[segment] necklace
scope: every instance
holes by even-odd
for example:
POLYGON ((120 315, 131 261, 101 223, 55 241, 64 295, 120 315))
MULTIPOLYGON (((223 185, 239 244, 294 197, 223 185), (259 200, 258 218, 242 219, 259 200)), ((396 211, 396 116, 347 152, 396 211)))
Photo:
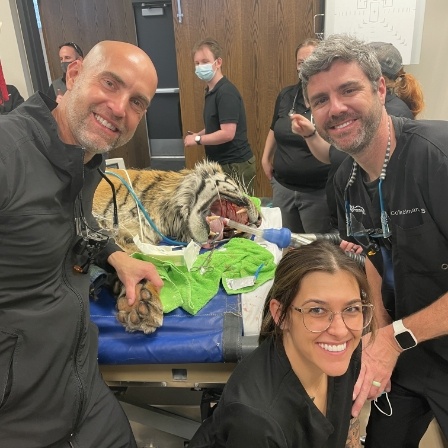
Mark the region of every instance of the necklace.
POLYGON ((327 375, 323 373, 318 385, 313 396, 312 396, 308 394, 311 400, 314 402, 315 399, 319 390, 321 385, 322 385, 323 381, 323 379, 327 377, 327 375))
MULTIPOLYGON (((388 117, 388 139, 385 156, 383 164, 379 178, 381 185, 386 177, 386 171, 390 158, 391 137, 390 128, 390 120, 388 117)), ((349 180, 347 184, 346 189, 352 186, 356 178, 358 165, 356 161, 353 161, 352 170, 349 180)))

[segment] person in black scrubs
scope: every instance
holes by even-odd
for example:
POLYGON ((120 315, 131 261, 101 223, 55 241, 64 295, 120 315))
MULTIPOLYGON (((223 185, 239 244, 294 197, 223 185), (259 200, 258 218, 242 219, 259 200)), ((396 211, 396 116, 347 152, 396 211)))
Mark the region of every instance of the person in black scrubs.
POLYGON ((358 415, 365 401, 385 392, 371 408, 367 429, 366 448, 417 448, 432 419, 436 419, 444 435, 448 437, 448 390, 446 386, 448 367, 448 272, 447 258, 448 244, 448 209, 444 195, 448 188, 448 128, 446 120, 416 120, 389 115, 384 105, 387 93, 387 86, 374 50, 366 43, 347 35, 332 35, 321 44, 302 66, 301 73, 305 97, 309 99, 317 130, 323 138, 351 157, 344 160, 335 176, 335 186, 340 237, 364 246, 368 259, 365 264, 374 266, 371 285, 380 328, 374 341, 367 346, 368 334, 363 341, 362 371, 354 390, 353 416, 358 415), (375 288, 379 276, 381 291, 375 288))
POLYGON ((246 114, 243 100, 238 90, 222 72, 222 48, 218 42, 210 37, 196 43, 193 49, 195 68, 195 72, 199 79, 205 82, 207 86, 205 92, 204 110, 203 115, 205 127, 197 133, 189 132, 184 139, 185 147, 204 145, 206 156, 209 160, 219 163, 226 174, 233 177, 253 196, 254 191, 256 171, 255 158, 247 138, 247 127, 246 114))
POLYGON ((365 328, 372 326, 373 308, 370 301, 366 277, 361 267, 337 246, 325 241, 317 241, 312 244, 291 250, 283 257, 277 268, 273 284, 265 303, 258 348, 239 363, 227 383, 217 406, 212 415, 206 419, 191 440, 189 448, 253 447, 262 448, 342 448, 359 446, 359 436, 355 429, 357 422, 351 422, 353 388, 359 373, 361 351, 360 340, 365 328))
MULTIPOLYGON (((291 131, 290 115, 295 114, 302 116, 304 120, 311 121, 311 112, 303 97, 301 82, 299 78, 298 83, 284 88, 279 94, 276 101, 271 125, 266 140, 262 158, 262 166, 265 174, 271 183, 273 194, 273 207, 280 207, 282 218, 282 225, 295 233, 326 233, 330 231, 330 218, 327 204, 325 187, 330 167, 318 161, 309 149, 309 140, 314 140, 315 135, 314 127, 310 122, 311 127, 308 133, 296 134, 291 131)), ((313 39, 307 39, 296 48, 295 55, 295 64, 298 75, 302 63, 314 50, 320 41, 313 39)))

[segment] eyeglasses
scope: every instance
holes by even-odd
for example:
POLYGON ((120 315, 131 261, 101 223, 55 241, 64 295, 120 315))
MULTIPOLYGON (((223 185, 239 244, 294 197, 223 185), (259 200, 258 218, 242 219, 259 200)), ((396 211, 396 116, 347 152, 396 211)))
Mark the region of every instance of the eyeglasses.
POLYGON ((68 42, 59 46, 59 50, 60 49, 65 46, 69 46, 73 48, 78 54, 81 57, 83 57, 83 52, 79 46, 76 43, 72 42, 68 42))
POLYGON ((351 183, 347 185, 344 191, 344 198, 347 236, 353 236, 357 241, 361 245, 366 249, 369 255, 373 255, 380 250, 378 244, 371 238, 382 238, 386 246, 388 246, 387 240, 392 234, 389 227, 389 219, 385 209, 382 191, 382 185, 383 179, 379 179, 378 188, 380 208, 381 229, 373 228, 369 229, 365 229, 363 225, 355 218, 351 212, 351 206, 348 191, 351 183))
POLYGON ((292 305, 291 306, 294 310, 299 312, 302 316, 304 325, 307 330, 313 333, 320 333, 326 331, 330 326, 336 314, 340 314, 344 323, 349 330, 360 331, 369 326, 372 320, 374 307, 372 304, 357 304, 355 305, 351 305, 339 312, 335 312, 324 307, 317 306, 300 308, 292 305))

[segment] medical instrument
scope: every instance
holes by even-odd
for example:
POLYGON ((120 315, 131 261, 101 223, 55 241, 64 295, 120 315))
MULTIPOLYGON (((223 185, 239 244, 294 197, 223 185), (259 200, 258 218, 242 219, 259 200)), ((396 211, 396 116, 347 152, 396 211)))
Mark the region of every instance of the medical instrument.
POLYGON ((211 248, 208 253, 203 263, 199 266, 193 266, 190 271, 199 271, 201 275, 203 275, 207 272, 213 271, 214 267, 210 265, 212 256, 218 244, 214 241, 211 245, 211 248))
POLYGON ((297 248, 310 243, 318 239, 325 239, 339 244, 341 240, 338 234, 331 233, 327 234, 303 234, 293 233, 287 228, 273 229, 261 229, 252 227, 239 223, 228 218, 221 218, 224 224, 235 229, 263 238, 267 241, 275 244, 280 248, 293 247, 297 248))
MULTIPOLYGON (((87 274, 90 266, 93 262, 95 258, 105 247, 110 239, 109 235, 91 226, 86 219, 83 210, 82 195, 80 192, 78 200, 78 215, 75 219, 76 230, 79 238, 73 248, 74 255, 78 257, 83 261, 73 266, 74 271, 83 274, 87 274)), ((113 184, 99 167, 97 170, 100 175, 109 185, 112 191, 114 212, 113 219, 113 235, 118 231, 118 208, 116 198, 116 192, 113 184)))
MULTIPOLYGON (((281 249, 288 247, 298 248, 311 243, 317 240, 327 240, 336 244, 340 244, 342 240, 339 235, 335 233, 317 234, 312 233, 304 234, 292 233, 288 228, 270 229, 263 229, 251 227, 237 222, 227 218, 221 217, 222 222, 229 227, 236 229, 243 232, 251 234, 264 239, 269 242, 276 244, 281 249)), ((358 254, 351 252, 346 252, 347 255, 363 266, 365 261, 363 254, 358 254)))

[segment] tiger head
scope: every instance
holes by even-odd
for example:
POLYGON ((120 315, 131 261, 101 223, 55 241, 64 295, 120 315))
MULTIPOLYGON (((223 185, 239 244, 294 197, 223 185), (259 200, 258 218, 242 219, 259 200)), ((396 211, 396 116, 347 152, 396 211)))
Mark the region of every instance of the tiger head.
POLYGON ((196 165, 193 171, 187 175, 179 191, 180 195, 185 197, 185 208, 181 213, 188 226, 192 239, 202 245, 209 243, 213 240, 221 239, 232 235, 233 229, 225 229, 222 220, 214 218, 220 217, 229 218, 234 221, 244 224, 258 224, 260 220, 259 212, 253 202, 233 178, 224 173, 219 164, 212 162, 203 162, 196 165))
MULTIPOLYGON (((119 211, 119 233, 117 241, 124 249, 131 251, 135 250, 132 240, 135 235, 143 235, 143 241, 158 244, 164 238, 160 235, 186 243, 192 240, 205 247, 212 242, 234 235, 234 230, 226 229, 219 217, 226 217, 245 225, 258 225, 261 218, 257 208, 249 197, 233 178, 224 173, 220 165, 214 162, 205 161, 197 164, 193 169, 185 169, 178 172, 153 170, 107 170, 117 174, 131 184, 135 195, 139 200, 154 224, 150 225, 139 213, 136 202, 122 181, 112 176, 108 176, 115 186, 119 211)), ((111 230, 113 207, 110 188, 103 179, 99 185, 94 198, 94 215, 102 227, 111 230)))

